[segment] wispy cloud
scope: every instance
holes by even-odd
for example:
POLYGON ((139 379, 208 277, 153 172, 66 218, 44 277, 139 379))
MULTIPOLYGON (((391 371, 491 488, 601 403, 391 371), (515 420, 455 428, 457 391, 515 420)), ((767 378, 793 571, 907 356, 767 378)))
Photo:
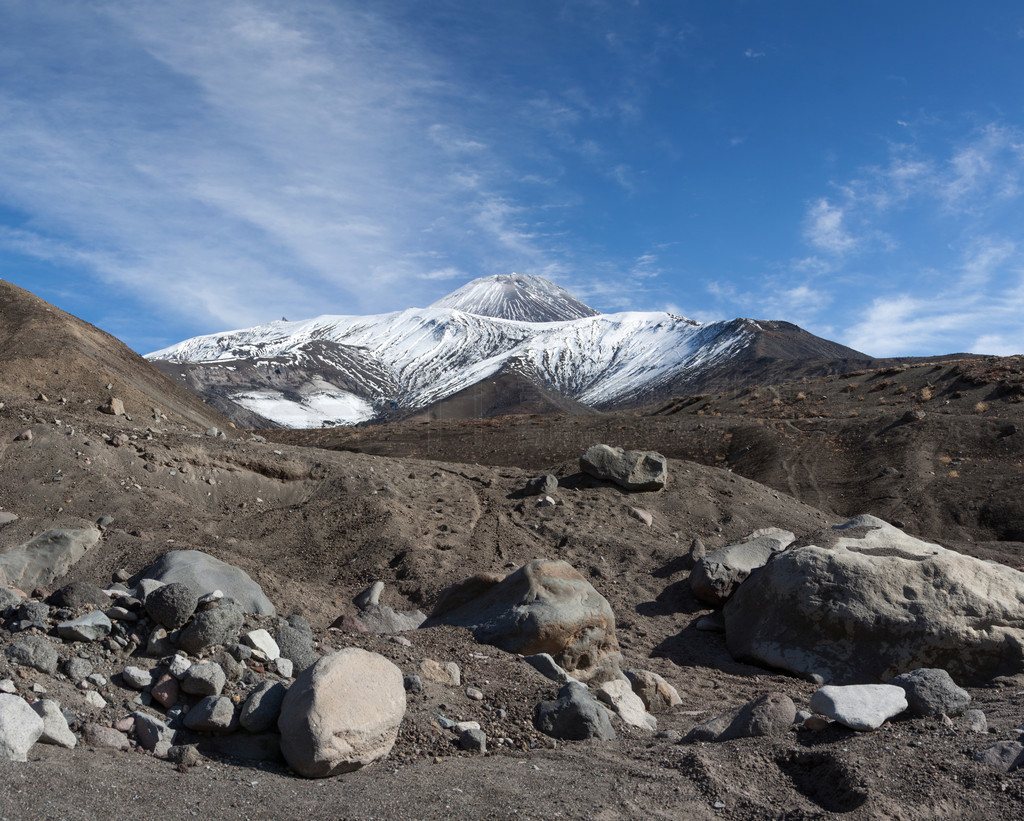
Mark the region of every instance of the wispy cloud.
POLYGON ((857 243, 847 230, 844 208, 833 204, 827 198, 821 198, 810 207, 807 217, 804 236, 814 247, 831 254, 844 254, 854 249, 857 243))

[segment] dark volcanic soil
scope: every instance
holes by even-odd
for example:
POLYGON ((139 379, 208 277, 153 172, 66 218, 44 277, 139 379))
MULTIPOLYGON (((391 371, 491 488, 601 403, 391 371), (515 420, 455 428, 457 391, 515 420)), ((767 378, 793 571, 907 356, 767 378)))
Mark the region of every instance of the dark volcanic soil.
MULTIPOLYGON (((48 528, 114 517, 103 538, 63 581, 80 578, 106 584, 120 567, 136 573, 170 548, 199 548, 248 571, 284 614, 307 615, 323 648, 359 645, 385 654, 410 673, 423 657, 460 664, 462 688, 429 683, 423 696, 414 698, 390 758, 358 773, 324 781, 303 781, 278 764, 253 765, 210 757, 185 773, 147 754, 33 746, 27 765, 0 761, 0 818, 97 818, 142 814, 218 818, 833 818, 1011 818, 1024 816, 1024 777, 997 774, 970 759, 974 751, 1013 733, 1023 719, 1024 678, 993 681, 970 691, 990 722, 989 735, 970 734, 963 720, 899 719, 872 733, 794 730, 786 737, 711 744, 675 744, 693 725, 770 690, 783 691, 805 708, 812 684, 732 661, 721 634, 697 631, 695 621, 711 612, 690 594, 683 558, 695 538, 713 550, 760 527, 781 526, 802 535, 862 512, 898 520, 914 534, 1013 565, 1021 564, 1020 477, 1024 435, 1013 360, 977 365, 922 366, 885 375, 869 372, 793 386, 680 400, 636 414, 506 418, 476 422, 411 423, 342 431, 273 434, 285 443, 263 443, 235 430, 224 439, 204 435, 208 419, 154 418, 155 386, 126 402, 133 421, 98 413, 106 386, 86 387, 68 404, 35 399, 39 389, 7 382, 0 410, 0 507, 21 517, 0 531, 0 549, 48 528), (461 629, 439 628, 409 632, 410 648, 380 636, 346 635, 327 628, 339 614, 356 612, 351 598, 376 578, 387 582, 383 604, 428 609, 442 587, 475 571, 507 571, 534 557, 565 559, 591 580, 615 609, 625 665, 657 671, 678 689, 684 704, 658 721, 667 738, 623 729, 617 742, 551 742, 528 721, 536 701, 553 696, 554 686, 514 656, 476 643, 461 629), (671 482, 663 492, 630 494, 580 475, 577 460, 585 446, 597 442, 659 450, 670 457, 671 482), (433 720, 434 712, 480 721, 492 742, 487 756, 463 754, 433 720), (526 478, 551 471, 561 479, 557 505, 542 508, 519 493, 526 478), (631 506, 653 513, 651 528, 629 515, 631 506), (483 703, 466 698, 467 684, 485 692, 483 703), (116 448, 105 438, 121 432, 132 439, 116 448), (31 442, 12 441, 25 428, 33 431, 31 442), (906 411, 924 411, 923 419, 904 421, 906 411)), ((4 670, 24 693, 34 683, 4 670)))

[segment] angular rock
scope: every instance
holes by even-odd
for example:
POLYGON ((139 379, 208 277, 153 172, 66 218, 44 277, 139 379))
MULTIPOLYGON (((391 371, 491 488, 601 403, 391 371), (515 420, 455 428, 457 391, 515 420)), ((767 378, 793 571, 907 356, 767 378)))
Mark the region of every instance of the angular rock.
POLYGON ((194 705, 185 716, 183 724, 186 728, 204 732, 227 732, 237 727, 237 718, 231 698, 219 696, 207 696, 194 705))
POLYGON ((64 673, 72 682, 77 683, 85 679, 94 672, 92 663, 85 659, 77 657, 71 657, 64 663, 63 668, 64 673))
POLYGON ((209 647, 234 641, 244 622, 244 614, 241 608, 232 603, 224 603, 214 609, 197 613, 193 618, 182 630, 178 640, 178 646, 189 654, 196 654, 209 647))
POLYGON ((44 730, 44 721, 23 699, 16 695, 0 693, 0 757, 8 760, 25 762, 30 748, 40 737, 44 730))
POLYGON ((629 514, 632 518, 636 519, 650 528, 653 524, 653 514, 649 511, 645 509, 633 507, 629 507, 629 514))
POLYGON ((243 640, 247 645, 263 654, 267 661, 274 661, 281 655, 279 646, 267 630, 263 629, 258 629, 249 632, 243 636, 243 640))
POLYGON ((132 714, 135 719, 134 731, 137 741, 146 750, 153 751, 159 743, 173 744, 175 733, 173 729, 163 722, 147 713, 137 712, 132 714))
POLYGON ((149 593, 144 600, 146 612, 153 620, 170 630, 174 630, 183 626, 194 613, 198 604, 199 597, 190 585, 179 582, 172 582, 163 585, 149 593))
POLYGON ((51 675, 56 671, 58 659, 57 649, 53 642, 41 636, 30 635, 18 640, 8 647, 6 653, 12 663, 19 664, 33 668, 45 674, 51 675))
POLYGON ((38 627, 43 630, 48 630, 48 621, 50 614, 50 610, 49 606, 41 602, 33 601, 24 601, 18 608, 17 612, 18 624, 18 630, 27 630, 33 627, 38 627))
POLYGON ((221 666, 213 662, 206 662, 191 665, 181 681, 181 688, 184 692, 195 695, 208 696, 219 696, 226 683, 226 676, 221 666))
POLYGON ((681 705, 682 701, 676 689, 661 676, 654 672, 643 670, 627 670, 623 672, 629 681, 633 691, 641 700, 646 710, 653 714, 668 712, 673 707, 681 705))
POLYGON ((169 552, 141 574, 142 578, 155 579, 166 583, 177 582, 186 584, 200 596, 219 589, 223 592, 225 597, 233 599, 245 612, 271 616, 276 615, 276 610, 257 583, 244 571, 200 551, 182 550, 169 552))
POLYGON ((569 740, 582 740, 592 738, 603 740, 612 740, 617 737, 610 720, 608 711, 603 707, 584 685, 570 682, 559 689, 556 701, 541 701, 535 708, 533 723, 538 730, 553 738, 569 740))
POLYGON ((1007 773, 1020 767, 1024 762, 1024 745, 1016 741, 1000 741, 976 752, 973 759, 1001 773, 1007 773))
POLYGON ((905 692, 910 711, 916 715, 937 717, 942 715, 953 716, 961 715, 967 708, 971 700, 970 693, 956 685, 949 673, 942 669, 922 668, 895 677, 889 683, 902 688, 905 692))
POLYGON ((367 626, 356 616, 349 614, 343 614, 330 624, 330 628, 350 633, 363 633, 368 632, 367 626))
POLYGON ((347 648, 324 657, 300 674, 284 698, 278 725, 281 732, 281 750, 289 765, 298 773, 307 777, 325 777, 359 769, 388 754, 393 747, 406 707, 402 672, 384 657, 356 648, 347 648))
POLYGON ((988 728, 987 717, 983 711, 978 709, 970 709, 963 714, 969 731, 975 733, 987 734, 988 728))
POLYGON ((74 748, 77 743, 77 738, 71 730, 58 702, 44 698, 29 705, 43 721, 43 730, 38 740, 42 743, 55 745, 70 749, 74 748))
POLYGON ((180 685, 178 679, 168 673, 164 673, 153 686, 150 693, 153 699, 167 709, 176 705, 180 697, 180 685))
POLYGON ((532 478, 527 481, 523 490, 523 493, 528 496, 551 495, 557 492, 559 484, 557 477, 550 474, 539 477, 532 478))
POLYGON ((601 480, 610 481, 627 490, 636 491, 651 491, 663 489, 667 482, 667 461, 663 455, 650 451, 626 451, 621 448, 601 444, 591 446, 580 459, 580 466, 582 471, 601 480))
POLYGON ((102 405, 98 408, 100 412, 111 415, 120 416, 125 414, 125 408, 122 400, 115 397, 111 397, 102 405))
POLYGON ((24 597, 14 590, 4 586, 0 586, 0 615, 4 615, 8 611, 20 605, 24 597))
POLYGON ((90 747, 112 749, 123 751, 128 751, 131 746, 129 739, 124 733, 110 727, 106 727, 95 723, 87 723, 82 728, 83 743, 90 747))
POLYGON ((362 609, 380 604, 380 597, 385 588, 384 581, 376 581, 368 588, 354 598, 353 602, 357 608, 362 609))
POLYGON ((653 731, 657 730, 657 720, 645 710, 642 700, 633 691, 629 681, 619 678, 600 683, 595 690, 597 699, 612 708, 624 724, 646 730, 653 731))
POLYGON ((261 733, 269 730, 276 725, 287 689, 281 682, 264 681, 255 687, 245 701, 240 716, 241 726, 246 730, 253 733, 261 733))
POLYGON ((371 605, 360 611, 358 618, 370 633, 396 633, 418 629, 428 617, 418 610, 398 612, 386 605, 371 605))
POLYGON ((106 607, 110 605, 111 599, 99 586, 86 581, 75 581, 61 587, 48 597, 48 603, 55 607, 78 608, 90 605, 101 607, 106 607))
POLYGON ((796 719, 796 707, 787 695, 779 693, 767 693, 738 708, 711 719, 695 727, 685 736, 684 741, 692 742, 696 741, 719 742, 741 738, 782 735, 790 729, 796 719))
POLYGON ((789 671, 820 682, 859 683, 887 681, 904 672, 924 667, 943 668, 961 682, 1024 671, 1024 574, 994 562, 986 562, 915 539, 877 518, 863 515, 818 536, 823 545, 792 548, 777 556, 739 587, 724 607, 727 645, 733 657, 789 671))
POLYGON ((59 636, 66 641, 75 641, 88 642, 97 641, 110 635, 112 624, 111 620, 101 611, 96 610, 89 613, 79 618, 57 624, 57 631, 59 636))
MULTIPOLYGON (((458 607, 439 613, 437 609, 424 625, 449 624, 468 628, 478 641, 524 655, 547 653, 569 674, 582 681, 615 674, 621 657, 615 633, 615 617, 610 605, 583 576, 563 561, 533 560, 498 583, 484 588, 480 595, 464 600, 457 591, 442 597, 448 601, 463 601, 458 607)), ((479 590, 478 577, 474 577, 466 583, 479 590)))
POLYGON ((765 528, 753 532, 740 542, 729 545, 698 559, 688 579, 694 595, 700 600, 717 607, 723 604, 740 584, 756 569, 764 566, 774 555, 783 551, 796 539, 794 533, 776 528, 765 528))
POLYGON ((551 655, 547 653, 541 653, 525 656, 523 660, 547 678, 560 684, 565 684, 577 680, 572 677, 559 665, 555 661, 551 655))
POLYGON ((461 749, 470 752, 480 754, 486 753, 487 747, 487 737, 484 731, 480 729, 467 729, 462 731, 459 738, 459 742, 461 749))
POLYGON ((49 530, 25 543, 0 554, 0 566, 11 585, 28 590, 37 587, 44 587, 61 577, 100 540, 100 531, 92 527, 81 529, 55 529, 49 530))
POLYGON ((812 695, 809 705, 812 710, 852 729, 864 731, 877 729, 889 719, 905 711, 908 705, 905 692, 901 687, 885 684, 862 684, 864 685, 824 686, 812 695))

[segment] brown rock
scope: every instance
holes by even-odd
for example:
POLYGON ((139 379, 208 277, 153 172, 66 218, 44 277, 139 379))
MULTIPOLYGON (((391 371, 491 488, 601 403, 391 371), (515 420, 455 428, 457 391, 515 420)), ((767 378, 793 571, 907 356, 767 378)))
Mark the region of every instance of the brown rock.
POLYGON ((173 676, 165 672, 153 686, 151 692, 153 699, 160 703, 163 707, 168 709, 176 704, 180 696, 180 686, 177 680, 173 676))
POLYGON ((334 621, 330 626, 332 629, 336 629, 348 633, 361 633, 368 632, 368 629, 358 617, 348 614, 344 614, 334 621))

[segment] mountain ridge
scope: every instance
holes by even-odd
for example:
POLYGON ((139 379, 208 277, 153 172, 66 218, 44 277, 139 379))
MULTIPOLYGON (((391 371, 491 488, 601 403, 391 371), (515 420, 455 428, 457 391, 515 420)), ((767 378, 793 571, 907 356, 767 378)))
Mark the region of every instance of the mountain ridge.
MULTIPOLYGON (((786 359, 869 359, 864 354, 812 335, 794 325, 767 320, 739 319, 705 323, 663 312, 598 313, 553 284, 536 276, 511 275, 476 279, 431 306, 368 316, 326 315, 298 322, 279 321, 238 330, 196 337, 150 354, 146 358, 184 382, 240 425, 256 416, 287 428, 370 422, 418 412, 502 373, 515 373, 549 394, 592 408, 607 409, 659 398, 701 383, 702 375, 727 371, 731 364, 759 359, 754 353, 786 359), (484 313, 463 311, 458 304, 484 313), (532 320, 506 318, 511 314, 532 320)), ((495 397, 489 404, 505 409, 516 404, 495 397)))

